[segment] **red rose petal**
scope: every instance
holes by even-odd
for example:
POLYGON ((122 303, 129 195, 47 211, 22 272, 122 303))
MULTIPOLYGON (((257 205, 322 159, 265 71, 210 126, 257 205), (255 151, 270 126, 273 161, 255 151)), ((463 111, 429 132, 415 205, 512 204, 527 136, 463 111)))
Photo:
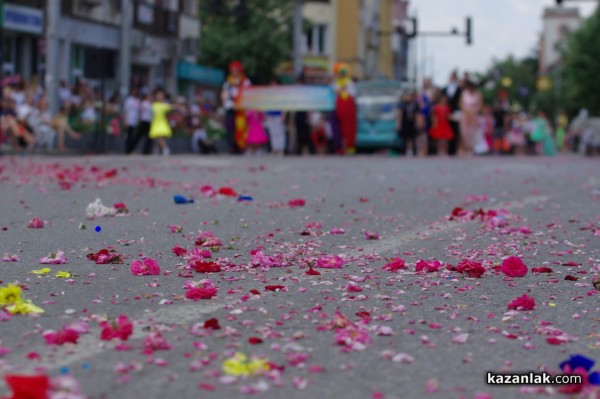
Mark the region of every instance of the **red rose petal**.
POLYGON ((279 291, 285 288, 285 286, 281 285, 267 285, 269 286, 265 286, 265 289, 269 291, 279 291))
POLYGON ((308 271, 303 274, 308 275, 321 275, 321 273, 320 272, 315 270, 311 268, 310 267, 308 271))
POLYGON ((216 387, 214 385, 206 383, 200 383, 198 386, 198 388, 206 391, 215 391, 216 389, 216 387))
POLYGON ((202 273, 213 273, 220 272, 221 270, 220 266, 215 262, 210 262, 197 260, 193 262, 192 261, 191 265, 193 269, 197 272, 202 273))
POLYGON ((562 263, 562 266, 571 267, 577 267, 582 265, 577 263, 576 263, 572 261, 568 262, 562 263))
POLYGON ((206 320, 203 327, 206 329, 218 330, 221 329, 218 319, 214 318, 213 318, 206 320))
POLYGON ((293 199, 288 201, 288 206, 293 207, 300 207, 305 206, 306 202, 304 199, 303 199, 297 198, 299 199, 293 199))
POLYGON ((569 275, 568 275, 564 277, 564 280, 571 281, 577 281, 579 278, 575 276, 569 275))
POLYGON ((250 337, 248 340, 249 344, 255 345, 258 344, 262 344, 263 342, 263 340, 261 338, 257 337, 250 337))
POLYGON ((551 268, 547 267, 536 267, 538 268, 533 268, 531 269, 532 273, 553 273, 553 271, 551 268))

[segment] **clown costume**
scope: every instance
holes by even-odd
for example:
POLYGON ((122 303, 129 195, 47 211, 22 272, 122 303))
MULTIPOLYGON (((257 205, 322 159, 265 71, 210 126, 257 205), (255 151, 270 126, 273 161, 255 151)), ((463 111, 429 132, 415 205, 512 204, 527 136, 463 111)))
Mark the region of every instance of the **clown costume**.
POLYGON ((342 63, 338 63, 334 66, 335 80, 333 85, 336 95, 335 112, 336 126, 341 137, 341 151, 350 154, 355 153, 357 126, 357 109, 355 100, 356 92, 355 84, 350 76, 349 65, 342 63))
POLYGON ((223 86, 221 96, 226 113, 225 120, 227 134, 232 150, 236 153, 243 152, 246 146, 247 134, 247 122, 245 112, 238 107, 244 89, 250 87, 251 83, 249 79, 245 76, 243 65, 238 61, 232 61, 229 66, 229 75, 223 86))

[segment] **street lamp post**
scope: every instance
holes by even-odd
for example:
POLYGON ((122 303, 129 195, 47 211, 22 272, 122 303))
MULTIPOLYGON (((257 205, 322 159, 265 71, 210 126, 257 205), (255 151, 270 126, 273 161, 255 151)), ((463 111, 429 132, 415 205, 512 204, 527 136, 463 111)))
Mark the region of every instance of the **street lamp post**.
POLYGON ((58 25, 60 24, 61 12, 61 0, 55 0, 46 2, 47 28, 47 42, 46 65, 46 73, 45 80, 47 97, 50 110, 55 115, 59 108, 58 94, 59 62, 59 46, 58 25))
POLYGON ((302 12, 303 8, 303 0, 295 0, 294 6, 293 27, 293 45, 294 43, 293 65, 294 77, 297 78, 302 72, 302 26, 303 16, 302 12))

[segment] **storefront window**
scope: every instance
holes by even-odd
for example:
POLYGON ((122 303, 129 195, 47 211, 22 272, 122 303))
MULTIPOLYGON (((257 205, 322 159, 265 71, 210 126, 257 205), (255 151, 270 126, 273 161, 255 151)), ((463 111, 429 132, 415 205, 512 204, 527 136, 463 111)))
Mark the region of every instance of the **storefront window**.
POLYGON ((16 38, 11 35, 6 35, 3 39, 2 45, 3 57, 3 62, 2 69, 4 75, 11 75, 16 73, 16 67, 15 63, 16 57, 16 38))
POLYGON ((73 45, 71 55, 71 74, 72 79, 79 78, 83 77, 84 59, 84 47, 79 45, 73 45))

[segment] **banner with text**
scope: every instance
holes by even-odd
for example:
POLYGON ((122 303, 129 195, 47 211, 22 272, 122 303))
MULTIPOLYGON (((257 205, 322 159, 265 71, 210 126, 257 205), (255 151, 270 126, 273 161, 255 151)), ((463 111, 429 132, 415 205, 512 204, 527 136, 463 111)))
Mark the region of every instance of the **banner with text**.
POLYGON ((241 98, 240 107, 244 109, 251 109, 261 111, 331 111, 335 108, 335 96, 331 87, 327 86, 295 85, 284 85, 280 86, 254 86, 244 90, 241 98))

